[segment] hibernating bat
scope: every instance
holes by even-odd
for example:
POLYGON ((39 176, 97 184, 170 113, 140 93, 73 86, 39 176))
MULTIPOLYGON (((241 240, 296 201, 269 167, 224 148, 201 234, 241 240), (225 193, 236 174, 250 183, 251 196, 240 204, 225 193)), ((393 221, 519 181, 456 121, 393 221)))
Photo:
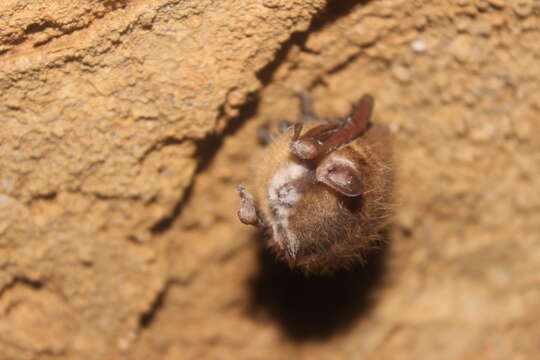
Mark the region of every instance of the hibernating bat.
POLYGON ((238 215, 242 222, 266 229, 270 233, 269 246, 273 248, 280 259, 287 261, 291 267, 299 268, 308 273, 330 273, 363 260, 367 251, 378 246, 381 230, 388 222, 391 210, 393 174, 391 140, 389 132, 384 126, 370 122, 375 100, 369 95, 364 95, 346 118, 337 120, 327 120, 317 119, 296 123, 272 141, 262 155, 256 159, 252 172, 246 182, 238 186, 237 191, 241 199, 238 215))

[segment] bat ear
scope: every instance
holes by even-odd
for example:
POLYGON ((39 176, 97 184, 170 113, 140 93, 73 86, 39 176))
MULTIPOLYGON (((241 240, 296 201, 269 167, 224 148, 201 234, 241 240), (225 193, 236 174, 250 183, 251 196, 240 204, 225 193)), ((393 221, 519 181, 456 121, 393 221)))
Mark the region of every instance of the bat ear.
POLYGON ((253 198, 250 194, 246 192, 243 183, 237 187, 237 194, 241 197, 240 207, 237 213, 238 217, 242 223, 249 225, 253 225, 258 226, 260 222, 258 216, 256 207, 253 198))
POLYGON ((342 154, 341 154, 335 152, 330 154, 324 159, 320 163, 316 169, 316 180, 327 185, 327 186, 348 197, 355 197, 361 195, 363 191, 362 175, 358 167, 355 162, 342 154))

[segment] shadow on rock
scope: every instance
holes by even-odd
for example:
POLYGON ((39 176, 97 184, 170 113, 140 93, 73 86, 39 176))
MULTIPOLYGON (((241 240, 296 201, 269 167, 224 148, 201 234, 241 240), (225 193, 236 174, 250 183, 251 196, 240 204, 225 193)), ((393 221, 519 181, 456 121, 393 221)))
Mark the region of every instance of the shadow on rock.
POLYGON ((306 276, 299 272, 290 270, 286 264, 277 261, 270 251, 262 247, 259 253, 260 271, 255 277, 251 278, 249 284, 251 296, 249 310, 249 315, 254 316, 264 314, 277 322, 283 330, 284 334, 295 341, 323 340, 349 328, 363 316, 369 312, 373 305, 373 295, 376 289, 381 282, 385 271, 385 259, 387 251, 386 246, 369 254, 367 263, 359 265, 347 271, 342 271, 332 275, 306 276))

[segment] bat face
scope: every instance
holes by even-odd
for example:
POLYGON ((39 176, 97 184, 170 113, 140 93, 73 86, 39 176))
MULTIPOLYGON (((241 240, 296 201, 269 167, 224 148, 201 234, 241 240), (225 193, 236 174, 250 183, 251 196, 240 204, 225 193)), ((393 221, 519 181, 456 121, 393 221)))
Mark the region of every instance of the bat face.
POLYGON ((269 244, 276 252, 278 257, 288 262, 291 267, 298 267, 307 272, 318 273, 332 272, 362 260, 364 253, 377 242, 379 229, 384 225, 389 214, 392 179, 389 134, 383 127, 369 123, 374 104, 371 96, 365 95, 345 119, 337 121, 318 120, 295 124, 272 142, 256 165, 253 175, 237 190, 241 200, 238 216, 242 222, 264 228, 272 235, 269 244))

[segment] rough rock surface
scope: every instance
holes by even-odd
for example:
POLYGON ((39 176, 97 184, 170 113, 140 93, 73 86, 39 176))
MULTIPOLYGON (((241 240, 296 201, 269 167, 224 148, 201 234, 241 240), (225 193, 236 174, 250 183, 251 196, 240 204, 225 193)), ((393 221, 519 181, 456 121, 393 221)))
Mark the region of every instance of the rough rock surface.
POLYGON ((367 1, 277 0, 215 2, 210 0, 52 1, 7 0, 0 3, 0 359, 359 359, 531 359, 540 352, 540 179, 540 2, 523 0, 439 1, 377 0, 367 1), (368 265, 330 278, 305 278, 276 263, 261 247, 261 235, 237 221, 235 185, 249 175, 250 154, 260 149, 255 136, 260 125, 298 117, 296 93, 312 92, 320 115, 341 115, 366 91, 376 97, 376 119, 394 131, 398 182, 395 222, 388 233, 388 246, 372 256, 368 265))

